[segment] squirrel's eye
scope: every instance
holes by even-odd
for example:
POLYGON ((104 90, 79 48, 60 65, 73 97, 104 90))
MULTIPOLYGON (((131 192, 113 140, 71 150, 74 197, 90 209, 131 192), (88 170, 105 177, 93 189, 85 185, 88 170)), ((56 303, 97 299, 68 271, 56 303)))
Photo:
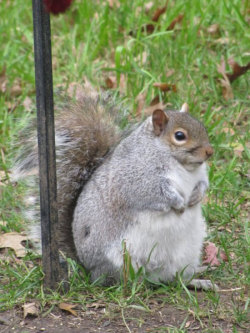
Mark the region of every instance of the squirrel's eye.
POLYGON ((186 139, 186 135, 181 131, 177 131, 176 133, 175 131, 175 139, 178 141, 182 141, 186 139))

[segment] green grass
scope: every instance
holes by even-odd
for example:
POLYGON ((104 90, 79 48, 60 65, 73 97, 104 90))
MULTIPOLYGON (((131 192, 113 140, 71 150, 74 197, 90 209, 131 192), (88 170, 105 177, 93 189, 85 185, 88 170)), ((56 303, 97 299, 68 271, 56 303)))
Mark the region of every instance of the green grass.
MULTIPOLYGON (((192 113, 202 120, 207 127, 215 153, 210 162, 210 188, 207 201, 204 205, 204 214, 208 223, 208 239, 225 251, 229 259, 215 270, 204 273, 204 277, 220 284, 224 289, 241 288, 236 292, 227 292, 227 301, 218 293, 205 293, 200 296, 185 290, 181 284, 151 288, 145 281, 131 279, 125 289, 123 284, 107 289, 91 285, 81 269, 71 262, 71 285, 69 291, 61 293, 55 291, 49 294, 44 291, 42 283, 42 272, 37 257, 31 254, 22 260, 0 256, 0 309, 4 310, 33 298, 40 300, 42 312, 62 300, 79 303, 85 310, 87 302, 99 299, 116 306, 120 310, 132 305, 149 309, 149 301, 159 296, 164 304, 187 311, 187 316, 191 311, 203 330, 211 328, 211 332, 221 332, 213 330, 213 320, 222 318, 233 324, 233 333, 247 328, 246 315, 248 303, 246 289, 249 284, 249 269, 247 264, 250 258, 249 248, 250 242, 247 223, 249 167, 249 152, 246 145, 249 141, 247 117, 249 110, 249 73, 244 74, 232 84, 234 98, 225 101, 218 79, 217 67, 222 57, 226 60, 232 57, 241 65, 245 65, 250 61, 249 44, 249 9, 247 1, 237 0, 223 1, 214 0, 170 1, 166 13, 161 16, 153 34, 147 34, 142 27, 150 23, 153 12, 163 4, 156 0, 148 15, 143 8, 147 2, 140 0, 120 0, 119 6, 109 7, 107 1, 75 1, 68 12, 58 17, 52 17, 53 71, 55 92, 62 84, 64 91, 73 81, 81 84, 87 79, 96 87, 105 86, 105 77, 114 77, 121 86, 121 97, 127 102, 132 114, 136 113, 138 94, 145 93, 146 105, 158 94, 170 107, 177 108, 184 102, 188 103, 192 113), (177 92, 162 93, 152 85, 156 82, 165 82, 177 85, 177 92), (183 21, 172 31, 165 30, 178 14, 184 14, 183 21), (210 35, 206 29, 215 23, 219 25, 218 35, 210 35), (240 145, 244 146, 244 151, 236 152, 240 145), (166 77, 170 70, 174 71, 172 76, 166 77)), ((0 2, 0 43, 1 47, 0 70, 0 131, 0 171, 6 173, 0 186, 0 220, 8 222, 6 226, 0 225, 1 232, 21 231, 26 228, 21 214, 24 185, 9 183, 8 175, 13 155, 11 142, 32 112, 25 109, 23 102, 28 96, 35 104, 32 16, 31 1, 13 6, 11 2, 0 2)), ((174 328, 171 332, 187 332, 184 321, 182 326, 174 328)), ((163 327, 159 331, 171 331, 163 327)))

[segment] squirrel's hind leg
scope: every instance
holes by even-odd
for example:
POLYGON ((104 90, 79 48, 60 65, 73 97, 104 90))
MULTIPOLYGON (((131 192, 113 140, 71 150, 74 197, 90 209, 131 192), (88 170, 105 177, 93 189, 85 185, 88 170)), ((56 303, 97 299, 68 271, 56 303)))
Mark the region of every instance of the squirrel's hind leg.
POLYGON ((190 289, 204 290, 207 291, 209 290, 214 291, 218 291, 219 289, 219 287, 215 284, 210 281, 210 280, 193 279, 188 283, 187 287, 190 289))

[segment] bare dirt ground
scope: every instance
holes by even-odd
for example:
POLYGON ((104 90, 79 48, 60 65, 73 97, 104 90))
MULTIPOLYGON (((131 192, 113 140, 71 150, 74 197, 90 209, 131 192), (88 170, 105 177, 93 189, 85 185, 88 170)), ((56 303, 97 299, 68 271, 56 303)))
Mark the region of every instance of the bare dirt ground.
MULTIPOLYGON (((106 333, 116 333, 129 332, 133 333, 156 332, 168 332, 174 328, 179 328, 182 326, 183 332, 207 332, 211 333, 222 332, 226 333, 237 332, 245 333, 250 331, 250 327, 241 327, 231 321, 230 316, 223 312, 219 315, 214 315, 211 309, 211 315, 202 317, 202 320, 197 319, 191 311, 180 310, 171 305, 161 301, 161 296, 156 299, 152 299, 149 303, 150 311, 144 311, 140 309, 130 308, 121 309, 111 304, 89 309, 87 311, 83 311, 80 306, 75 308, 77 316, 71 315, 56 307, 49 313, 39 315, 38 317, 29 317, 23 318, 23 312, 21 306, 14 309, 0 313, 0 333, 8 333, 12 332, 17 333, 37 333, 41 332, 54 333, 92 333, 97 332, 106 333)), ((229 304, 231 295, 221 295, 224 304, 229 304)), ((200 294, 201 298, 202 301, 202 294, 200 294)))

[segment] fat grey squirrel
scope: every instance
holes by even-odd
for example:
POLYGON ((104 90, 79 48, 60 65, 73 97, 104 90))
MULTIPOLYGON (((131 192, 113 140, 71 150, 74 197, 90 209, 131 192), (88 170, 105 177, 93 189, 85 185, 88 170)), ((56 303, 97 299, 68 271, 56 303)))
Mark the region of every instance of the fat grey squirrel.
MULTIPOLYGON (((178 111, 156 109, 146 120, 132 129, 129 133, 120 130, 116 123, 115 112, 110 112, 110 103, 96 96, 91 95, 85 97, 72 107, 64 109, 57 114, 55 123, 56 139, 59 226, 57 236, 60 247, 68 256, 76 257, 89 272, 93 281, 104 275, 106 284, 110 284, 120 279, 123 263, 123 251, 122 244, 126 241, 126 249, 130 255, 132 264, 135 269, 144 266, 150 280, 164 282, 172 280, 181 271, 187 279, 192 276, 199 264, 203 240, 206 234, 206 226, 201 210, 201 201, 208 186, 206 161, 213 153, 204 125, 189 114, 186 104, 178 111)), ((30 151, 17 164, 13 171, 15 180, 37 172, 37 146, 31 144, 30 151)))

